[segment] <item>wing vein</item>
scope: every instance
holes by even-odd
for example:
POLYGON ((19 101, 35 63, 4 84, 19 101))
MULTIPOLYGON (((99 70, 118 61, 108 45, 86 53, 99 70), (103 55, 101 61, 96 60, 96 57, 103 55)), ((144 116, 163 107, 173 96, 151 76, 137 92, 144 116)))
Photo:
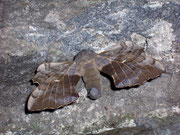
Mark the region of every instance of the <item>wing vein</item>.
POLYGON ((49 105, 51 94, 52 96, 52 92, 55 84, 55 82, 50 90, 50 93, 48 99, 48 103, 47 104, 49 105))
MULTIPOLYGON (((38 89, 41 90, 40 87, 41 89, 41 85, 38 85, 38 89)), ((37 99, 39 99, 40 93, 38 93, 37 99)), ((34 103, 37 104, 37 102, 34 103)))
POLYGON ((69 75, 68 77, 70 88, 71 100, 72 102, 72 84, 70 80, 70 79, 69 75))
POLYGON ((59 82, 61 81, 58 81, 58 82, 55 93, 55 106, 56 108, 57 100, 57 90, 59 86, 59 82))
MULTIPOLYGON (((137 62, 133 59, 127 56, 129 59, 133 61, 139 65, 143 68, 153 76, 152 72, 147 68, 145 67, 141 64, 137 62)), ((149 63, 145 62, 146 64, 151 66, 152 67, 156 70, 158 70, 151 64, 147 64, 149 63)), ((106 56, 101 56, 107 59, 110 59, 111 61, 111 58, 110 58, 106 56)), ((120 62, 119 61, 113 59, 112 60, 116 62, 120 62)), ((125 53, 124 55, 126 55, 125 53)), ((141 58, 141 60, 142 60, 142 59, 141 58)))
MULTIPOLYGON (((147 68, 141 64, 137 62, 133 59, 129 57, 127 57, 142 67, 147 71, 153 76, 152 72, 147 68)), ((148 66, 150 64, 148 64, 145 62, 148 66)), ((142 59, 141 58, 141 60, 142 60, 142 59)))
POLYGON ((44 99, 45 97, 50 85, 52 81, 51 79, 50 82, 48 84, 48 86, 47 86, 45 91, 43 95, 42 106, 43 109, 44 99))
MULTIPOLYGON (((159 72, 157 68, 156 68, 151 64, 147 64, 149 65, 157 71, 159 72)), ((155 63, 156 60, 152 58, 154 61, 155 63)), ((146 56, 147 57, 151 58, 152 57, 146 56)), ((146 62, 145 61, 145 63, 146 63, 146 62)))
MULTIPOLYGON (((152 67, 156 70, 158 70, 151 64, 147 64, 149 63, 145 62, 146 64, 152 67)), ((133 60, 132 58, 128 57, 129 59, 133 60)), ((152 58, 148 56, 147 56, 145 57, 152 58)), ((121 55, 127 55, 125 54, 121 53, 123 54, 121 55)), ((142 56, 141 54, 140 56, 142 56)), ((141 58, 141 60, 142 60, 142 59, 141 58)), ((134 61, 135 61, 136 60, 134 60, 134 61)))
MULTIPOLYGON (((119 81, 120 83, 121 81, 118 75, 117 74, 115 69, 112 63, 111 64, 112 68, 117 77, 119 81)), ((114 80, 115 82, 115 77, 114 80)), ((123 82, 122 83, 124 86, 123 82)), ((112 75, 112 77, 113 77, 113 76, 112 75)))
POLYGON ((125 76, 128 80, 131 85, 132 83, 131 81, 125 72, 119 64, 120 63, 116 62, 121 69, 125 76))
POLYGON ((129 70, 130 68, 130 72, 131 70, 136 77, 138 81, 139 80, 140 80, 139 76, 126 64, 125 63, 121 63, 124 64, 129 70))
POLYGON ((63 90, 62 88, 63 96, 62 94, 63 98, 63 104, 65 104, 65 100, 64 97, 65 99, 64 87, 64 76, 63 78, 63 83, 62 81, 63 85, 63 90))
MULTIPOLYGON (((146 75, 142 72, 140 68, 139 68, 133 64, 129 63, 135 67, 133 68, 135 68, 141 72, 144 77, 146 77, 146 75)), ((128 58, 129 58, 129 57, 128 56, 128 58)))

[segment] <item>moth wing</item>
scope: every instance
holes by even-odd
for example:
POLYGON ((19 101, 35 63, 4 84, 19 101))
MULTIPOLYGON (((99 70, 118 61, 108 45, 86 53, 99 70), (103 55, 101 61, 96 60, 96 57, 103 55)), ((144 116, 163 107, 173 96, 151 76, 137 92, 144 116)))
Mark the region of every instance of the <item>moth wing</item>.
POLYGON ((75 63, 71 62, 62 62, 58 63, 46 63, 42 64, 38 67, 37 72, 33 79, 32 79, 34 83, 38 83, 38 87, 31 93, 27 104, 28 110, 33 111, 39 111, 47 109, 57 109, 57 108, 65 106, 77 100, 79 96, 77 92, 76 93, 75 88, 81 76, 78 67, 75 63))
POLYGON ((120 54, 124 54, 132 52, 138 54, 142 54, 140 53, 144 52, 144 48, 137 47, 134 43, 130 41, 125 41, 127 42, 123 42, 119 45, 110 50, 106 51, 100 53, 99 55, 107 57, 115 58, 120 54))
POLYGON ((151 57, 145 56, 143 53, 144 48, 136 48, 134 47, 130 49, 127 47, 123 49, 120 46, 120 50, 117 48, 114 50, 107 51, 99 54, 96 59, 96 63, 99 70, 104 73, 107 74, 112 77, 115 85, 115 87, 119 88, 135 86, 136 85, 140 85, 147 81, 147 80, 155 78, 161 75, 165 70, 163 64, 159 61, 151 57))

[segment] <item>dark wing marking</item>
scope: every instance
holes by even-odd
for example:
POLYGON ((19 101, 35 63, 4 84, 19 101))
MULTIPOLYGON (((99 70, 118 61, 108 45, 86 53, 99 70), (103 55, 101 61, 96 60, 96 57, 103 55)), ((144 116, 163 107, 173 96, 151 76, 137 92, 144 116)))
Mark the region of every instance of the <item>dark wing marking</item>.
POLYGON ((155 78, 161 75, 165 70, 163 66, 159 61, 147 56, 142 55, 143 51, 143 48, 136 48, 131 46, 131 49, 125 46, 123 50, 121 45, 119 50, 118 47, 114 50, 107 51, 99 54, 96 59, 96 63, 99 70, 104 73, 110 75, 113 79, 115 86, 115 87, 119 88, 135 86, 136 85, 140 85, 147 81, 147 80, 155 78))
POLYGON ((75 63, 69 62, 63 62, 59 63, 46 63, 42 64, 38 67, 37 72, 33 79, 32 79, 34 83, 38 83, 39 85, 31 94, 28 100, 28 110, 33 111, 39 111, 47 109, 57 109, 57 108, 65 106, 77 100, 79 96, 77 92, 76 93, 75 88, 79 80, 81 75, 79 71, 78 67, 75 63))

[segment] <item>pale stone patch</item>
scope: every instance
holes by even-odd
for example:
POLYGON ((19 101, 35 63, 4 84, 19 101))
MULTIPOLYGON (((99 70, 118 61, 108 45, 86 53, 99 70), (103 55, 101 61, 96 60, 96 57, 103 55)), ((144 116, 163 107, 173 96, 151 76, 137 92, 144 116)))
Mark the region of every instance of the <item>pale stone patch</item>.
POLYGON ((172 112, 177 113, 179 113, 180 115, 180 110, 179 106, 172 106, 172 112))
POLYGON ((172 24, 166 21, 162 20, 157 20, 157 23, 150 29, 145 32, 150 36, 148 37, 152 37, 149 39, 147 39, 147 41, 149 48, 150 48, 156 52, 156 54, 161 54, 159 53, 164 52, 168 53, 172 48, 173 41, 175 41, 175 34, 174 36, 173 31, 172 24))
POLYGON ((136 127, 136 125, 134 119, 127 119, 129 118, 125 119, 122 123, 120 123, 118 127, 122 128, 127 127, 136 127))
POLYGON ((87 112, 88 112, 92 111, 95 107, 94 103, 88 108, 87 112))
POLYGON ((162 7, 164 3, 162 2, 154 1, 150 1, 150 3, 149 1, 147 5, 146 3, 143 7, 144 8, 154 8, 152 9, 161 8, 162 7))
POLYGON ((57 12, 51 11, 50 10, 49 14, 47 14, 46 18, 45 16, 45 21, 48 22, 53 23, 57 28, 64 29, 66 28, 66 25, 62 20, 57 12))

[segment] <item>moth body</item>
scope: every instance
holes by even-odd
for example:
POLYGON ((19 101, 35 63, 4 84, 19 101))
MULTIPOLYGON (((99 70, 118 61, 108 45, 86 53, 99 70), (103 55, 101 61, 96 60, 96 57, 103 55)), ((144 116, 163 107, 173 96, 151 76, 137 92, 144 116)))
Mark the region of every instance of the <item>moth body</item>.
POLYGON ((85 83, 89 98, 93 99, 97 99, 101 97, 101 88, 102 90, 101 80, 100 73, 97 68, 96 65, 93 60, 88 63, 84 64, 83 68, 84 72, 83 79, 85 83))
POLYGON ((97 67, 96 63, 94 59, 95 59, 97 54, 94 51, 90 50, 82 50, 82 51, 78 53, 75 57, 74 61, 81 67, 81 71, 83 79, 85 83, 89 98, 93 99, 97 99, 101 97, 102 82, 101 81, 100 73, 97 67))

